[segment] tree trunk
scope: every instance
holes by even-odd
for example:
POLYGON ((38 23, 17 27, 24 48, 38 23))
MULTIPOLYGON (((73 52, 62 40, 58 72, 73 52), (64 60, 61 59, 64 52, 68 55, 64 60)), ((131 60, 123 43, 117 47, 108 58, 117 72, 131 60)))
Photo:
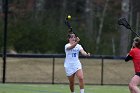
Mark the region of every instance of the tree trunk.
POLYGON ((97 38, 96 43, 96 53, 98 53, 100 41, 101 37, 102 31, 104 20, 105 15, 107 8, 109 0, 106 0, 105 6, 103 11, 102 16, 100 20, 100 24, 97 38))
POLYGON ((65 14, 66 8, 67 0, 63 0, 62 4, 61 2, 62 6, 60 9, 61 9, 60 12, 61 10, 60 19, 60 28, 63 24, 64 25, 65 14))
MULTIPOLYGON (((125 56, 126 55, 128 51, 129 39, 129 35, 130 31, 126 31, 129 30, 124 27, 121 27, 120 30, 120 54, 121 56, 125 56)), ((122 17, 125 17, 128 21, 129 9, 129 0, 123 0, 122 3, 122 17)))
POLYGON ((136 23, 136 33, 139 33, 139 27, 140 17, 140 13, 138 12, 137 11, 136 23))
POLYGON ((2 0, 0 0, 0 13, 4 12, 2 11, 3 9, 3 5, 2 7, 3 3, 2 5, 2 0))
POLYGON ((93 40, 93 36, 94 38, 93 33, 93 5, 92 0, 86 0, 86 7, 85 11, 86 19, 86 27, 87 37, 89 40, 89 41, 93 40))
POLYGON ((33 10, 35 2, 35 0, 28 0, 27 5, 27 11, 33 10))
POLYGON ((45 0, 36 0, 36 7, 37 11, 41 11, 45 9, 44 8, 45 0))

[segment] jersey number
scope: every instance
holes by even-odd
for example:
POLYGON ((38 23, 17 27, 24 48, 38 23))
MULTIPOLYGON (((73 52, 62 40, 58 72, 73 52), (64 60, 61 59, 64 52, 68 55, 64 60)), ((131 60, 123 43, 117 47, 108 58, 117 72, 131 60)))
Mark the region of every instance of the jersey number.
POLYGON ((72 53, 72 57, 76 57, 76 53, 72 53))

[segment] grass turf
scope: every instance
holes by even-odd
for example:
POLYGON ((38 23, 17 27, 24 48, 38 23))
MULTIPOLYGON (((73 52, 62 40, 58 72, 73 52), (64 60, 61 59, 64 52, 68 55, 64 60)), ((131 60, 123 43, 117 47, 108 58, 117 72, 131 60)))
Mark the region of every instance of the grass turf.
MULTIPOLYGON (((56 85, 58 84, 53 85, 49 84, 51 85, 45 84, 0 84, 0 93, 70 93, 69 86, 67 85, 56 85)), ((89 85, 85 85, 85 93, 129 93, 128 87, 126 86, 103 86, 89 85)), ((79 87, 77 84, 75 87, 75 92, 78 93, 79 93, 79 87)))

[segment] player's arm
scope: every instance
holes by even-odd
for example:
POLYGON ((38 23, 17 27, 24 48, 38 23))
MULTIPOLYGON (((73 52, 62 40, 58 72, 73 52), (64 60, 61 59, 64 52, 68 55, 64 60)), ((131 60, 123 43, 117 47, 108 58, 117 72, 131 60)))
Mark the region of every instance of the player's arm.
POLYGON ((80 40, 78 36, 76 39, 76 40, 71 46, 67 47, 67 50, 73 49, 79 42, 80 40))
MULTIPOLYGON (((130 54, 129 52, 125 58, 125 62, 129 62, 128 61, 133 59, 131 55, 130 54)), ((132 51, 131 51, 134 47, 135 49, 135 46, 133 42, 131 49, 130 50, 132 54, 132 51)))
POLYGON ((125 62, 129 62, 127 61, 132 60, 132 57, 128 54, 125 59, 125 62))
POLYGON ((86 56, 90 56, 90 53, 88 53, 83 49, 80 50, 80 51, 82 55, 86 56))

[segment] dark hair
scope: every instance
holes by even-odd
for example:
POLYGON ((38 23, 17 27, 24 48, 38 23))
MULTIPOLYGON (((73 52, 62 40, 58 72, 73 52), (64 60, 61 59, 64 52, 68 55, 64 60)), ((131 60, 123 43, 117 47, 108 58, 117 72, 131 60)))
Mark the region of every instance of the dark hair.
POLYGON ((139 48, 140 48, 140 37, 136 37, 133 39, 136 47, 139 48))
POLYGON ((71 31, 72 32, 69 32, 67 36, 69 37, 67 38, 71 38, 71 37, 73 33, 76 37, 76 34, 75 33, 71 31))

